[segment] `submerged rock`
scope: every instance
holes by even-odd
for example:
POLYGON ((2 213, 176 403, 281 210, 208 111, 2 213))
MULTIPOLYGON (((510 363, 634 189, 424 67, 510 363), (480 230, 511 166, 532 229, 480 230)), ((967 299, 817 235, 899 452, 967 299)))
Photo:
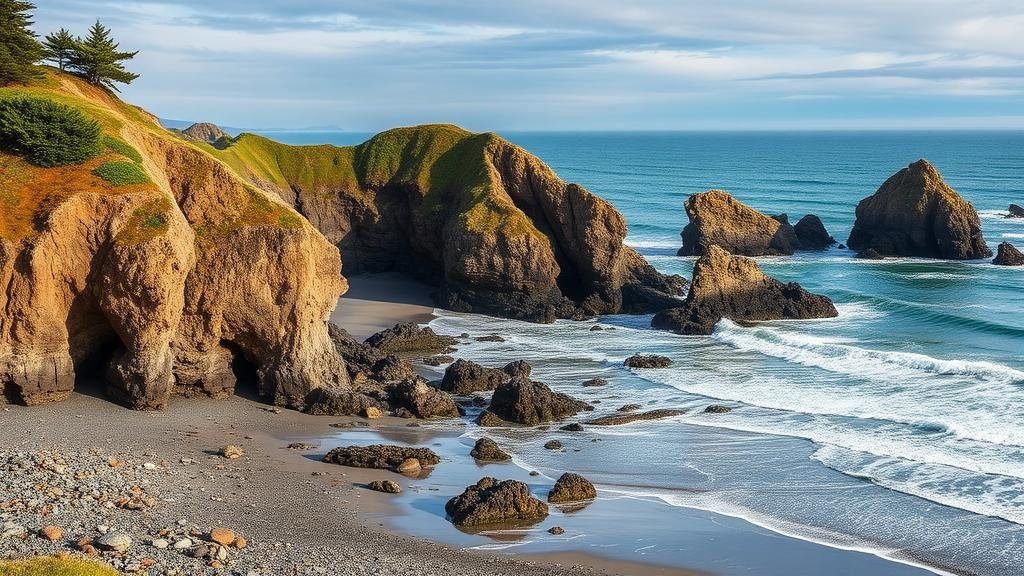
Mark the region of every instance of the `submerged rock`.
MULTIPOLYGON (((523 378, 515 378, 498 386, 493 395, 490 405, 484 414, 489 414, 503 421, 533 426, 546 422, 558 420, 574 415, 582 411, 592 410, 593 406, 565 394, 552 391, 546 384, 523 378)), ((491 425, 492 419, 482 415, 479 423, 483 426, 491 425)))
POLYGON ((549 440, 542 446, 548 450, 559 450, 563 448, 562 442, 558 440, 549 440))
POLYGON ((718 245, 733 253, 752 256, 769 255, 788 255, 793 253, 799 243, 796 233, 786 220, 773 218, 739 202, 730 193, 720 190, 711 190, 707 192, 691 195, 684 205, 689 222, 682 231, 683 246, 677 253, 681 256, 699 256, 705 254, 710 245, 718 245))
POLYGON ((407 322, 397 324, 393 327, 374 334, 367 338, 365 343, 381 351, 395 353, 419 352, 449 353, 458 342, 456 338, 437 334, 429 327, 421 327, 414 323, 407 322))
POLYGON ((883 260, 886 258, 880 253, 873 248, 870 248, 860 251, 854 256, 859 259, 872 260, 883 260))
POLYGON ((556 482, 554 486, 550 491, 547 498, 548 503, 559 503, 576 502, 595 499, 597 495, 595 487, 589 480, 579 474, 571 473, 564 473, 556 482))
POLYGON ((443 379, 434 385, 440 389, 461 396, 469 395, 478 392, 494 390, 500 384, 510 379, 508 373, 500 369, 484 367, 474 362, 463 359, 458 359, 446 368, 443 379))
POLYGON ((413 448, 391 445, 372 445, 370 446, 357 446, 339 447, 331 450, 323 457, 323 462, 352 467, 395 470, 408 460, 413 459, 418 460, 419 464, 426 466, 434 466, 440 462, 440 458, 429 448, 413 448))
POLYGON ((714 404, 706 407, 704 410, 705 413, 711 413, 715 414, 726 413, 730 412, 733 408, 723 405, 718 404, 714 404))
POLYGON ((494 440, 486 437, 483 437, 477 440, 470 454, 473 458, 483 461, 507 461, 511 459, 511 456, 502 450, 494 440))
POLYGON ((859 251, 872 249, 885 256, 911 256, 963 260, 990 257, 991 253, 982 235, 979 218, 973 206, 950 188, 936 169, 925 160, 919 160, 890 177, 873 195, 862 200, 857 206, 855 223, 847 243, 850 248, 859 251))
POLYGON ((678 409, 658 409, 645 412, 626 412, 603 416, 586 422, 587 424, 601 426, 622 425, 638 421, 642 421, 662 419, 681 415, 686 413, 686 410, 678 409))
POLYGON ((1024 218, 1024 208, 1016 204, 1010 204, 1008 210, 1008 217, 1013 218, 1024 218))
POLYGON ((447 502, 445 509, 453 524, 465 527, 491 525, 533 523, 540 521, 548 515, 548 506, 531 495, 528 486, 524 483, 512 480, 499 481, 491 477, 485 477, 472 486, 467 487, 465 491, 447 502))
POLYGON ((1020 266, 1024 265, 1024 255, 1018 249, 1008 242, 1003 242, 998 246, 996 258, 993 260, 993 264, 1005 266, 1020 266))
POLYGON ((608 381, 602 378, 593 378, 587 380, 582 383, 582 386, 587 387, 600 387, 608 385, 608 381))
POLYGON ((713 246, 695 263, 692 287, 683 306, 657 314, 652 321, 653 328, 670 330, 684 334, 711 334, 715 324, 723 318, 740 321, 756 321, 786 319, 828 318, 837 316, 838 312, 827 297, 810 293, 795 283, 784 284, 762 273, 754 260, 730 254, 717 246, 713 246))
POLYGON ((672 360, 668 357, 657 355, 650 355, 636 354, 629 357, 624 361, 624 365, 631 368, 666 368, 672 365, 672 360))
POLYGON ((837 243, 837 241, 828 233, 819 217, 812 214, 808 214, 801 218, 794 227, 794 231, 798 239, 800 248, 804 250, 823 250, 837 243))

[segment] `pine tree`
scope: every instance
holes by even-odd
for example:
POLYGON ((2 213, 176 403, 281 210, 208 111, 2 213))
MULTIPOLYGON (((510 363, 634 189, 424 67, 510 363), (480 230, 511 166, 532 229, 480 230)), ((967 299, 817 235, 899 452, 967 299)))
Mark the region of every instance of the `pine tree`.
POLYGON ((36 8, 31 2, 19 0, 0 0, 0 85, 12 83, 24 83, 41 74, 34 64, 43 57, 43 50, 30 27, 32 23, 31 16, 28 12, 36 8))
POLYGON ((57 64, 58 68, 63 71, 74 54, 76 46, 76 40, 67 29, 62 28, 58 31, 46 36, 43 43, 44 53, 44 59, 57 64))
POLYGON ((129 84, 140 76, 126 70, 122 62, 133 58, 138 52, 124 52, 118 51, 119 45, 112 39, 110 30, 98 21, 90 28, 87 38, 76 40, 73 54, 67 67, 94 85, 107 87, 116 91, 115 82, 129 84))

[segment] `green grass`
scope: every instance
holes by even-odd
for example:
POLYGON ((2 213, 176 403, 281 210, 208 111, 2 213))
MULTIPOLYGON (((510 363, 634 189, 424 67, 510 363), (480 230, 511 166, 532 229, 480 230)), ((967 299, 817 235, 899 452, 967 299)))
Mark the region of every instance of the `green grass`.
POLYGON ((134 210, 132 216, 116 237, 116 241, 122 244, 134 245, 164 234, 168 230, 170 217, 169 213, 173 208, 171 201, 165 197, 152 201, 134 210))
POLYGON ((139 164, 143 162, 141 154, 134 148, 122 140, 113 136, 105 135, 102 138, 102 142, 105 148, 115 153, 119 154, 128 158, 139 164))
POLYGON ((101 178, 116 187, 144 184, 150 182, 149 178, 141 167, 134 162, 128 161, 110 161, 99 166, 92 171, 92 174, 101 178))
POLYGON ((29 559, 14 561, 0 561, 0 573, 4 576, 119 576, 118 572, 107 566, 71 557, 37 557, 29 559))

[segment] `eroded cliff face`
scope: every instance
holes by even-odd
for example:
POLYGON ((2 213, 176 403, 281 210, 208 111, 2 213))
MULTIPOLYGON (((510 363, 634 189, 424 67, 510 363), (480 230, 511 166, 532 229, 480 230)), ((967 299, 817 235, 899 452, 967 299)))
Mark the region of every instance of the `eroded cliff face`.
POLYGON ((452 126, 422 126, 388 131, 355 148, 313 147, 286 147, 245 134, 226 150, 216 152, 254 184, 276 191, 341 248, 348 273, 394 270, 415 275, 438 286, 438 302, 446 308, 540 321, 626 311, 641 312, 677 305, 685 281, 662 275, 623 242, 627 230, 623 217, 609 204, 578 185, 565 183, 536 157, 492 134, 473 134, 452 126), (268 172, 240 159, 265 155, 282 169, 268 172))
POLYGON ((0 239, 0 382, 0 399, 32 405, 65 399, 74 388, 78 376, 86 373, 105 382, 110 397, 135 409, 156 409, 165 406, 173 393, 219 396, 233 393, 239 364, 253 369, 260 396, 277 404, 300 407, 311 390, 348 384, 345 366, 327 333, 326 319, 346 287, 337 249, 294 210, 242 180, 209 155, 158 127, 154 119, 97 89, 65 76, 55 76, 60 87, 36 88, 37 96, 57 95, 100 119, 107 133, 121 139, 141 153, 141 165, 152 182, 118 187, 91 174, 101 161, 124 158, 111 151, 83 165, 38 169, 11 155, 0 155, 0 178, 13 201, 4 204, 6 221, 0 239))

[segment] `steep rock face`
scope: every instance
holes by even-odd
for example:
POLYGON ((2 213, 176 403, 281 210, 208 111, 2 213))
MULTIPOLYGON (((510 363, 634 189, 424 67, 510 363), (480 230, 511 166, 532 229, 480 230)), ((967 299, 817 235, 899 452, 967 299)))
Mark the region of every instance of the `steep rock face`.
POLYGON ((327 335, 326 318, 346 288, 337 249, 299 215, 273 197, 252 187, 205 153, 159 127, 154 118, 77 79, 51 72, 51 81, 27 89, 36 97, 62 99, 96 117, 108 135, 135 149, 142 161, 113 148, 87 163, 55 168, 35 168, 16 156, 0 154, 2 182, 17 202, 3 205, 0 232, 0 360, 0 399, 32 405, 68 397, 80 372, 105 380, 110 397, 134 409, 163 408, 173 392, 219 396, 233 392, 237 370, 246 365, 253 371, 260 396, 279 404, 301 407, 308 392, 319 387, 340 387, 348 382, 342 360, 327 335), (92 169, 107 161, 135 161, 152 181, 119 186, 92 175, 92 169))
POLYGON ((711 190, 690 196, 684 205, 689 222, 682 231, 683 247, 678 251, 680 256, 699 256, 705 254, 711 245, 717 245, 732 253, 751 256, 792 254, 799 246, 797 235, 787 219, 770 217, 738 201, 730 193, 720 190, 711 190))
POLYGON ((695 264, 692 284, 684 306, 658 313, 651 322, 654 328, 670 330, 684 334, 710 334, 715 324, 722 318, 750 321, 820 318, 834 317, 838 314, 832 302, 826 297, 808 292, 795 283, 784 284, 762 273, 754 260, 730 254, 717 246, 711 246, 695 264))
POLYGON ((1020 266, 1024 265, 1024 255, 1014 246, 1008 242, 1002 242, 998 247, 997 254, 992 264, 1007 266, 1020 266))
POLYGON ((473 134, 452 126, 433 125, 390 130, 356 147, 289 147, 245 133, 225 149, 212 151, 255 184, 281 195, 342 249, 349 273, 392 270, 413 274, 440 287, 436 298, 443 307, 539 321, 624 311, 656 310, 677 303, 670 297, 682 293, 683 279, 660 274, 622 241, 626 234, 625 220, 611 205, 576 185, 563 182, 536 157, 492 134, 473 134))
POLYGON ((875 194, 862 200, 855 209, 857 218, 847 243, 851 249, 860 251, 872 249, 884 256, 913 256, 959 260, 985 258, 992 255, 982 235, 979 218, 973 207, 946 184, 940 173, 927 160, 920 160, 898 172, 885 181, 875 194))

